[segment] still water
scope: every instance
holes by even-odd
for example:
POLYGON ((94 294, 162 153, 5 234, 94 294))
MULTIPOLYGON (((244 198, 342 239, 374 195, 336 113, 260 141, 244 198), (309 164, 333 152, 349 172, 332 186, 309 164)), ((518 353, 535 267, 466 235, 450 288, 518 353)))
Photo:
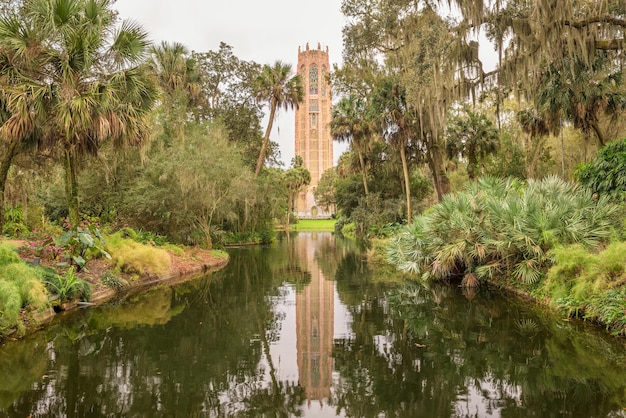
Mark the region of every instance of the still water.
POLYGON ((173 286, 162 286, 140 294, 129 294, 112 304, 67 315, 63 321, 28 338, 0 346, 0 416, 17 417, 293 417, 563 417, 593 417, 626 416, 626 350, 623 342, 583 323, 567 322, 524 301, 483 290, 468 293, 454 287, 403 287, 395 273, 369 267, 356 247, 327 233, 301 233, 297 236, 283 237, 272 247, 231 249, 231 263, 222 271, 173 286))

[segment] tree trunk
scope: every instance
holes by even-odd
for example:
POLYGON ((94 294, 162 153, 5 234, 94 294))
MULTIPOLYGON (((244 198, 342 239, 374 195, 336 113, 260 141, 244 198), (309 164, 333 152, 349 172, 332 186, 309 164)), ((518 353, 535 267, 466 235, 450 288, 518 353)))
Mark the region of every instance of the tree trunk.
POLYGON ((468 164, 467 169, 468 177, 470 181, 474 181, 476 177, 476 172, 478 168, 478 163, 477 159, 475 146, 470 145, 468 148, 468 164))
POLYGON ((213 250, 212 244, 212 240, 210 230, 211 232, 211 227, 212 221, 211 217, 201 216, 199 216, 196 222, 197 225, 201 230, 204 236, 204 246, 209 250, 213 250))
POLYGON ((443 201, 443 196, 449 192, 449 183, 444 169, 443 168, 441 155, 439 151, 439 144, 430 145, 427 152, 429 166, 433 177, 433 181, 439 202, 443 201))
POLYGON ((404 180, 407 209, 407 224, 411 226, 412 220, 412 211, 411 202, 410 185, 410 181, 407 161, 406 156, 406 152, 404 142, 400 147, 400 155, 402 163, 404 180))
POLYGON ((264 139, 257 163, 255 171, 255 178, 259 175, 264 163, 269 142, 270 135, 272 128, 277 106, 276 101, 273 97, 270 104, 270 114, 267 128, 265 134, 264 139))
POLYGON ((364 161, 363 153, 361 151, 357 151, 357 156, 358 154, 359 161, 361 168, 362 179, 364 187, 366 198, 369 194, 369 192, 367 180, 367 173, 364 161))
POLYGON ((76 165, 77 163, 75 154, 70 149, 66 149, 65 152, 64 164, 65 168, 65 185, 66 197, 68 206, 70 227, 74 230, 78 227, 80 220, 79 212, 78 189, 78 185, 76 169, 76 165))
POLYGON ((291 218, 291 214, 292 202, 293 198, 291 189, 289 189, 288 194, 288 201, 286 227, 286 231, 289 231, 290 222, 291 218))
POLYGON ((595 133, 597 137, 600 148, 606 144, 606 140, 605 136, 597 122, 593 122, 592 121, 591 126, 595 133))
POLYGON ((5 213, 5 208, 4 204, 5 198, 5 191, 8 174, 12 162, 12 158, 15 156, 19 140, 15 139, 11 141, 6 149, 1 161, 0 162, 0 234, 5 222, 4 211, 5 213))
POLYGON ((534 146, 532 150, 532 154, 527 166, 527 179, 535 178, 535 171, 543 146, 545 142, 545 136, 537 138, 537 142, 534 146))

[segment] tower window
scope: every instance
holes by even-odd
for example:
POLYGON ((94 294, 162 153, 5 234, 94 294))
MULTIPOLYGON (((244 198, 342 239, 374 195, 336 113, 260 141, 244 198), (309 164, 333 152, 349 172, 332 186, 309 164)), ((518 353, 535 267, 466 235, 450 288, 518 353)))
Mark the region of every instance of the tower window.
POLYGON ((318 94, 319 83, 318 78, 318 69, 316 65, 312 65, 310 68, 309 73, 309 94, 318 94))
POLYGON ((318 117, 317 119, 318 114, 316 113, 310 113, 310 118, 311 124, 310 128, 313 129, 317 129, 317 123, 318 117))

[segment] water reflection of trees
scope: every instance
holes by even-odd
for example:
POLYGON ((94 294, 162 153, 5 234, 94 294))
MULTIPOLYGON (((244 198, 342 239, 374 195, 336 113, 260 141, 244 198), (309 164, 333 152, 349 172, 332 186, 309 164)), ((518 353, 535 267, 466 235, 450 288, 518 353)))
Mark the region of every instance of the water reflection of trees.
MULTIPOLYGON (((296 382, 279 378, 269 350, 279 336, 281 304, 285 283, 295 283, 291 272, 309 272, 310 267, 298 256, 293 240, 282 243, 292 250, 277 247, 234 250, 228 267, 215 275, 172 287, 163 287, 149 294, 132 296, 121 311, 113 307, 85 312, 68 322, 28 339, 0 347, 0 415, 18 416, 149 416, 303 416, 306 395, 296 382)), ((338 414, 353 417, 478 416, 492 412, 497 416, 617 416, 626 403, 626 378, 622 346, 592 333, 576 330, 577 324, 564 322, 530 309, 522 302, 481 291, 470 300, 453 287, 411 288, 390 292, 357 252, 323 239, 316 241, 315 259, 324 276, 334 278, 340 301, 346 306, 352 319, 350 334, 334 340, 333 353, 335 377, 329 402, 338 414)))
MULTIPOLYGON (((622 345, 611 346, 610 340, 585 332, 578 332, 574 327, 546 314, 533 312, 520 300, 503 298, 494 293, 482 292, 473 299, 465 298, 458 289, 451 287, 413 288, 392 292, 388 295, 361 283, 369 277, 365 270, 354 276, 355 266, 346 266, 337 272, 338 289, 362 288, 361 299, 350 297, 355 292, 349 292, 343 297, 354 317, 352 337, 336 340, 334 349, 335 365, 341 376, 331 402, 348 416, 375 417, 382 413, 389 417, 434 416, 478 416, 493 413, 497 416, 570 416, 601 417, 621 412, 625 402, 626 376, 622 345)), ((344 264, 354 264, 355 260, 345 260, 344 264)))
MULTIPOLYGON (((44 357, 45 364, 54 363, 67 365, 57 369, 55 376, 43 376, 42 367, 38 367, 29 389, 21 394, 18 401, 5 400, 2 408, 11 415, 26 416, 34 412, 46 416, 74 416, 101 415, 143 416, 151 411, 163 416, 263 416, 266 411, 285 411, 278 416, 296 416, 303 397, 299 387, 283 382, 267 385, 266 376, 275 372, 263 344, 275 338, 277 322, 272 305, 273 296, 278 296, 278 288, 274 282, 266 249, 256 248, 232 252, 229 267, 213 276, 179 285, 173 288, 165 287, 137 297, 134 306, 132 300, 120 310, 115 308, 95 310, 79 318, 74 325, 67 325, 41 333, 31 347, 37 347, 51 339, 49 351, 44 357), (132 316, 133 306, 141 307, 145 315, 132 316), (184 309, 188 311, 185 315, 172 315, 184 309), (128 338, 126 331, 132 327, 132 338, 128 338)), ((27 387, 15 387, 14 398, 27 387)))

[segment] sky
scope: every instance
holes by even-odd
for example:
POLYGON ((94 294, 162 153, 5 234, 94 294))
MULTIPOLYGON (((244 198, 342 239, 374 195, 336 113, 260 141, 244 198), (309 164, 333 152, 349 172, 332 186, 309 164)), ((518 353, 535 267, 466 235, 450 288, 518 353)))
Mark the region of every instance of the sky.
MULTIPOLYGON (((149 34, 152 41, 157 45, 162 41, 183 43, 190 51, 203 52, 218 49, 221 41, 233 47, 233 52, 238 58, 263 64, 271 64, 278 60, 291 64, 296 69, 298 46, 304 48, 307 42, 315 49, 319 42, 324 49, 328 45, 331 65, 341 63, 342 43, 341 33, 345 20, 340 10, 341 0, 315 0, 309 4, 298 0, 203 0, 117 0, 113 7, 117 9, 122 19, 130 19, 140 23, 149 34)), ((271 139, 279 143, 282 161, 288 166, 294 155, 294 112, 282 110, 274 124, 271 139)), ((335 162, 344 148, 335 142, 334 146, 335 162)))

